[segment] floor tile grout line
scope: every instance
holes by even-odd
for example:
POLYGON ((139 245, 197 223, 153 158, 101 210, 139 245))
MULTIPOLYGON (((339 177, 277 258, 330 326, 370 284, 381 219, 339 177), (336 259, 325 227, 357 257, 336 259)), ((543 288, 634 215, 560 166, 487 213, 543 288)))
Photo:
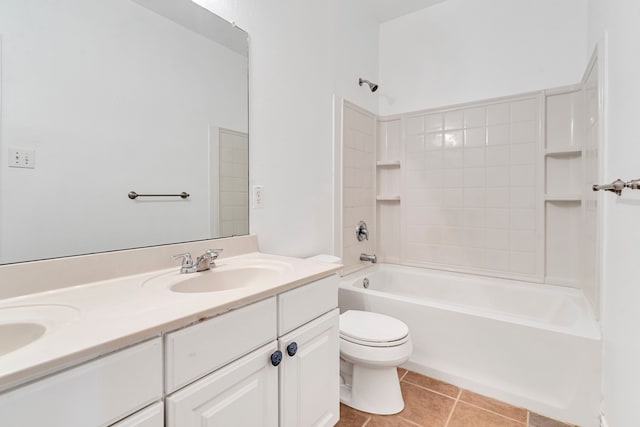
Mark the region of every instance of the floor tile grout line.
MULTIPOLYGON (((443 393, 429 388, 412 382, 407 380, 400 380, 406 383, 420 388, 437 394, 441 396, 446 397, 452 399, 456 399, 458 398, 450 395, 448 395, 443 393)), ((463 389, 459 389, 458 396, 459 396, 462 390, 463 389)))
POLYGON ((457 396, 455 400, 451 410, 449 414, 445 423, 444 427, 448 427, 449 424, 453 416, 453 414, 456 408, 460 398, 462 391, 460 388, 457 396))
POLYGON ((528 410, 527 413, 527 421, 521 421, 499 413, 482 407, 472 403, 467 402, 463 400, 461 400, 461 402, 468 405, 482 410, 509 420, 514 421, 520 424, 522 424, 526 427, 528 424, 528 410))
MULTIPOLYGON (((450 394, 446 394, 423 385, 412 382, 411 379, 406 379, 407 375, 413 371, 406 370, 399 377, 399 381, 409 385, 414 386, 448 399, 455 400, 443 427, 449 427, 456 409, 460 409, 459 402, 482 411, 499 417, 506 420, 512 421, 523 427, 530 427, 531 415, 531 411, 527 408, 520 408, 509 404, 505 402, 497 401, 498 402, 510 406, 515 409, 520 409, 525 411, 526 419, 523 421, 481 406, 477 404, 468 402, 461 397, 466 390, 462 388, 443 382, 443 384, 459 389, 455 397, 450 394)), ((369 426, 373 421, 373 416, 368 416, 361 427, 369 426)), ((410 425, 421 426, 410 419, 399 416, 403 421, 410 425)), ((567 427, 574 427, 568 424, 567 427)))
POLYGON ((417 427, 422 427, 421 425, 401 416, 398 417, 403 420, 403 421, 412 425, 415 425, 417 427))
POLYGON ((524 427, 529 427, 529 417, 530 411, 526 408, 520 408, 509 404, 505 402, 501 402, 518 409, 524 409, 527 414, 527 418, 524 422, 519 420, 491 410, 485 408, 461 399, 462 394, 465 389, 446 383, 445 384, 458 388, 458 393, 456 397, 443 393, 413 382, 409 380, 404 379, 410 371, 406 369, 406 372, 401 376, 401 381, 431 392, 432 392, 441 396, 456 400, 453 407, 456 407, 459 401, 463 403, 501 417, 524 425, 524 427))

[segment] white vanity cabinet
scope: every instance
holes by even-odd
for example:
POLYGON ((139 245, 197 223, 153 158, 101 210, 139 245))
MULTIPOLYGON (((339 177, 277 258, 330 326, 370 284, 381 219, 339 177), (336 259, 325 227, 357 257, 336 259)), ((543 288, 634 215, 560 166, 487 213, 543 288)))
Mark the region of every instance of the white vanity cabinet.
POLYGON ((339 420, 339 345, 338 276, 332 275, 257 302, 252 303, 164 335, 115 352, 0 394, 0 427, 200 427, 204 425, 232 427, 315 427, 332 426, 339 420))
POLYGON ((0 395, 0 425, 8 427, 81 427, 110 425, 162 398, 162 349, 161 338, 157 338, 111 354, 59 373, 0 395))
POLYGON ((167 335, 165 347, 167 367, 166 427, 198 427, 205 425, 275 427, 333 426, 339 419, 339 356, 337 295, 338 277, 331 276, 297 288, 274 297, 219 316, 197 325, 167 335), (176 391, 179 385, 199 377, 196 381, 176 391), (235 360, 230 361, 231 354, 236 354, 235 360), (237 355, 241 350, 245 356, 237 355))

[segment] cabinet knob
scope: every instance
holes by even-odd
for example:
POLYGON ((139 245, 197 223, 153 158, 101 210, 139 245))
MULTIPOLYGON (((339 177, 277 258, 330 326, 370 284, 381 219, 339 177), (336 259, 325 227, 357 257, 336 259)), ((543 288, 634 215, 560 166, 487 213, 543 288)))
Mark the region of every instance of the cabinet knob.
POLYGON ((282 352, 278 350, 271 354, 271 362, 273 366, 277 366, 281 363, 282 359, 282 352))
POLYGON ((287 346, 287 354, 290 356, 294 356, 296 353, 298 348, 296 342, 293 342, 287 346))

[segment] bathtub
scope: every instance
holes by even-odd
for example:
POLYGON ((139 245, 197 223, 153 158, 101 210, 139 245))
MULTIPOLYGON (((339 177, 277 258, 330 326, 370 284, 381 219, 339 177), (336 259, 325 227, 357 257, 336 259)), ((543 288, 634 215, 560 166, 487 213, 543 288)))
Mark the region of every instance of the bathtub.
POLYGON ((584 295, 576 289, 394 265, 380 264, 342 277, 339 290, 339 305, 342 312, 351 309, 371 311, 386 314, 404 321, 409 327, 414 344, 414 353, 404 367, 557 419, 588 427, 599 426, 601 351, 600 328, 584 295), (364 278, 368 279, 368 289, 363 286, 364 278))

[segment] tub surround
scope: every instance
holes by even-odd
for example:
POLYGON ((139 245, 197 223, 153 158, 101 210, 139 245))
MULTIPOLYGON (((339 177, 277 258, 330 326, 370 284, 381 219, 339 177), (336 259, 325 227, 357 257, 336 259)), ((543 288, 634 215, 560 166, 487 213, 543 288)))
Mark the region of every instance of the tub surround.
POLYGON ((338 265, 258 253, 255 235, 241 238, 222 239, 211 241, 61 259, 1 267, 0 275, 3 287, 8 287, 9 279, 18 279, 25 288, 24 292, 17 292, 15 286, 3 292, 4 298, 0 302, 0 323, 28 321, 34 317, 19 315, 14 319, 10 319, 11 308, 28 307, 35 313, 44 306, 67 306, 71 314, 63 319, 33 343, 0 357, 0 391, 4 391, 36 378, 62 369, 221 313, 274 295, 318 279, 329 276, 342 267, 338 265), (248 287, 218 292, 190 293, 172 292, 161 279, 158 285, 148 286, 149 280, 178 272, 179 266, 166 268, 167 258, 157 255, 167 253, 175 254, 184 249, 197 253, 201 249, 213 246, 226 249, 217 263, 221 269, 229 265, 259 263, 277 263, 289 266, 276 277, 260 281, 248 287), (121 277, 103 278, 121 272, 121 277), (22 276, 19 271, 31 272, 22 276))
POLYGON ((368 266, 357 259, 360 253, 376 253, 381 262, 437 269, 578 288, 585 292, 598 316, 599 290, 597 220, 599 216, 598 201, 590 186, 598 180, 599 127, 601 101, 597 54, 594 54, 584 79, 574 85, 381 117, 358 110, 346 101, 341 104, 342 133, 338 153, 343 165, 341 219, 344 229, 340 249, 346 266, 345 275, 368 266), (369 250, 354 238, 353 227, 357 215, 371 226, 370 239, 375 240, 375 250, 369 250), (359 130, 371 127, 376 124, 373 144, 365 132, 359 130), (586 131, 587 123, 591 123, 589 136, 586 131))

